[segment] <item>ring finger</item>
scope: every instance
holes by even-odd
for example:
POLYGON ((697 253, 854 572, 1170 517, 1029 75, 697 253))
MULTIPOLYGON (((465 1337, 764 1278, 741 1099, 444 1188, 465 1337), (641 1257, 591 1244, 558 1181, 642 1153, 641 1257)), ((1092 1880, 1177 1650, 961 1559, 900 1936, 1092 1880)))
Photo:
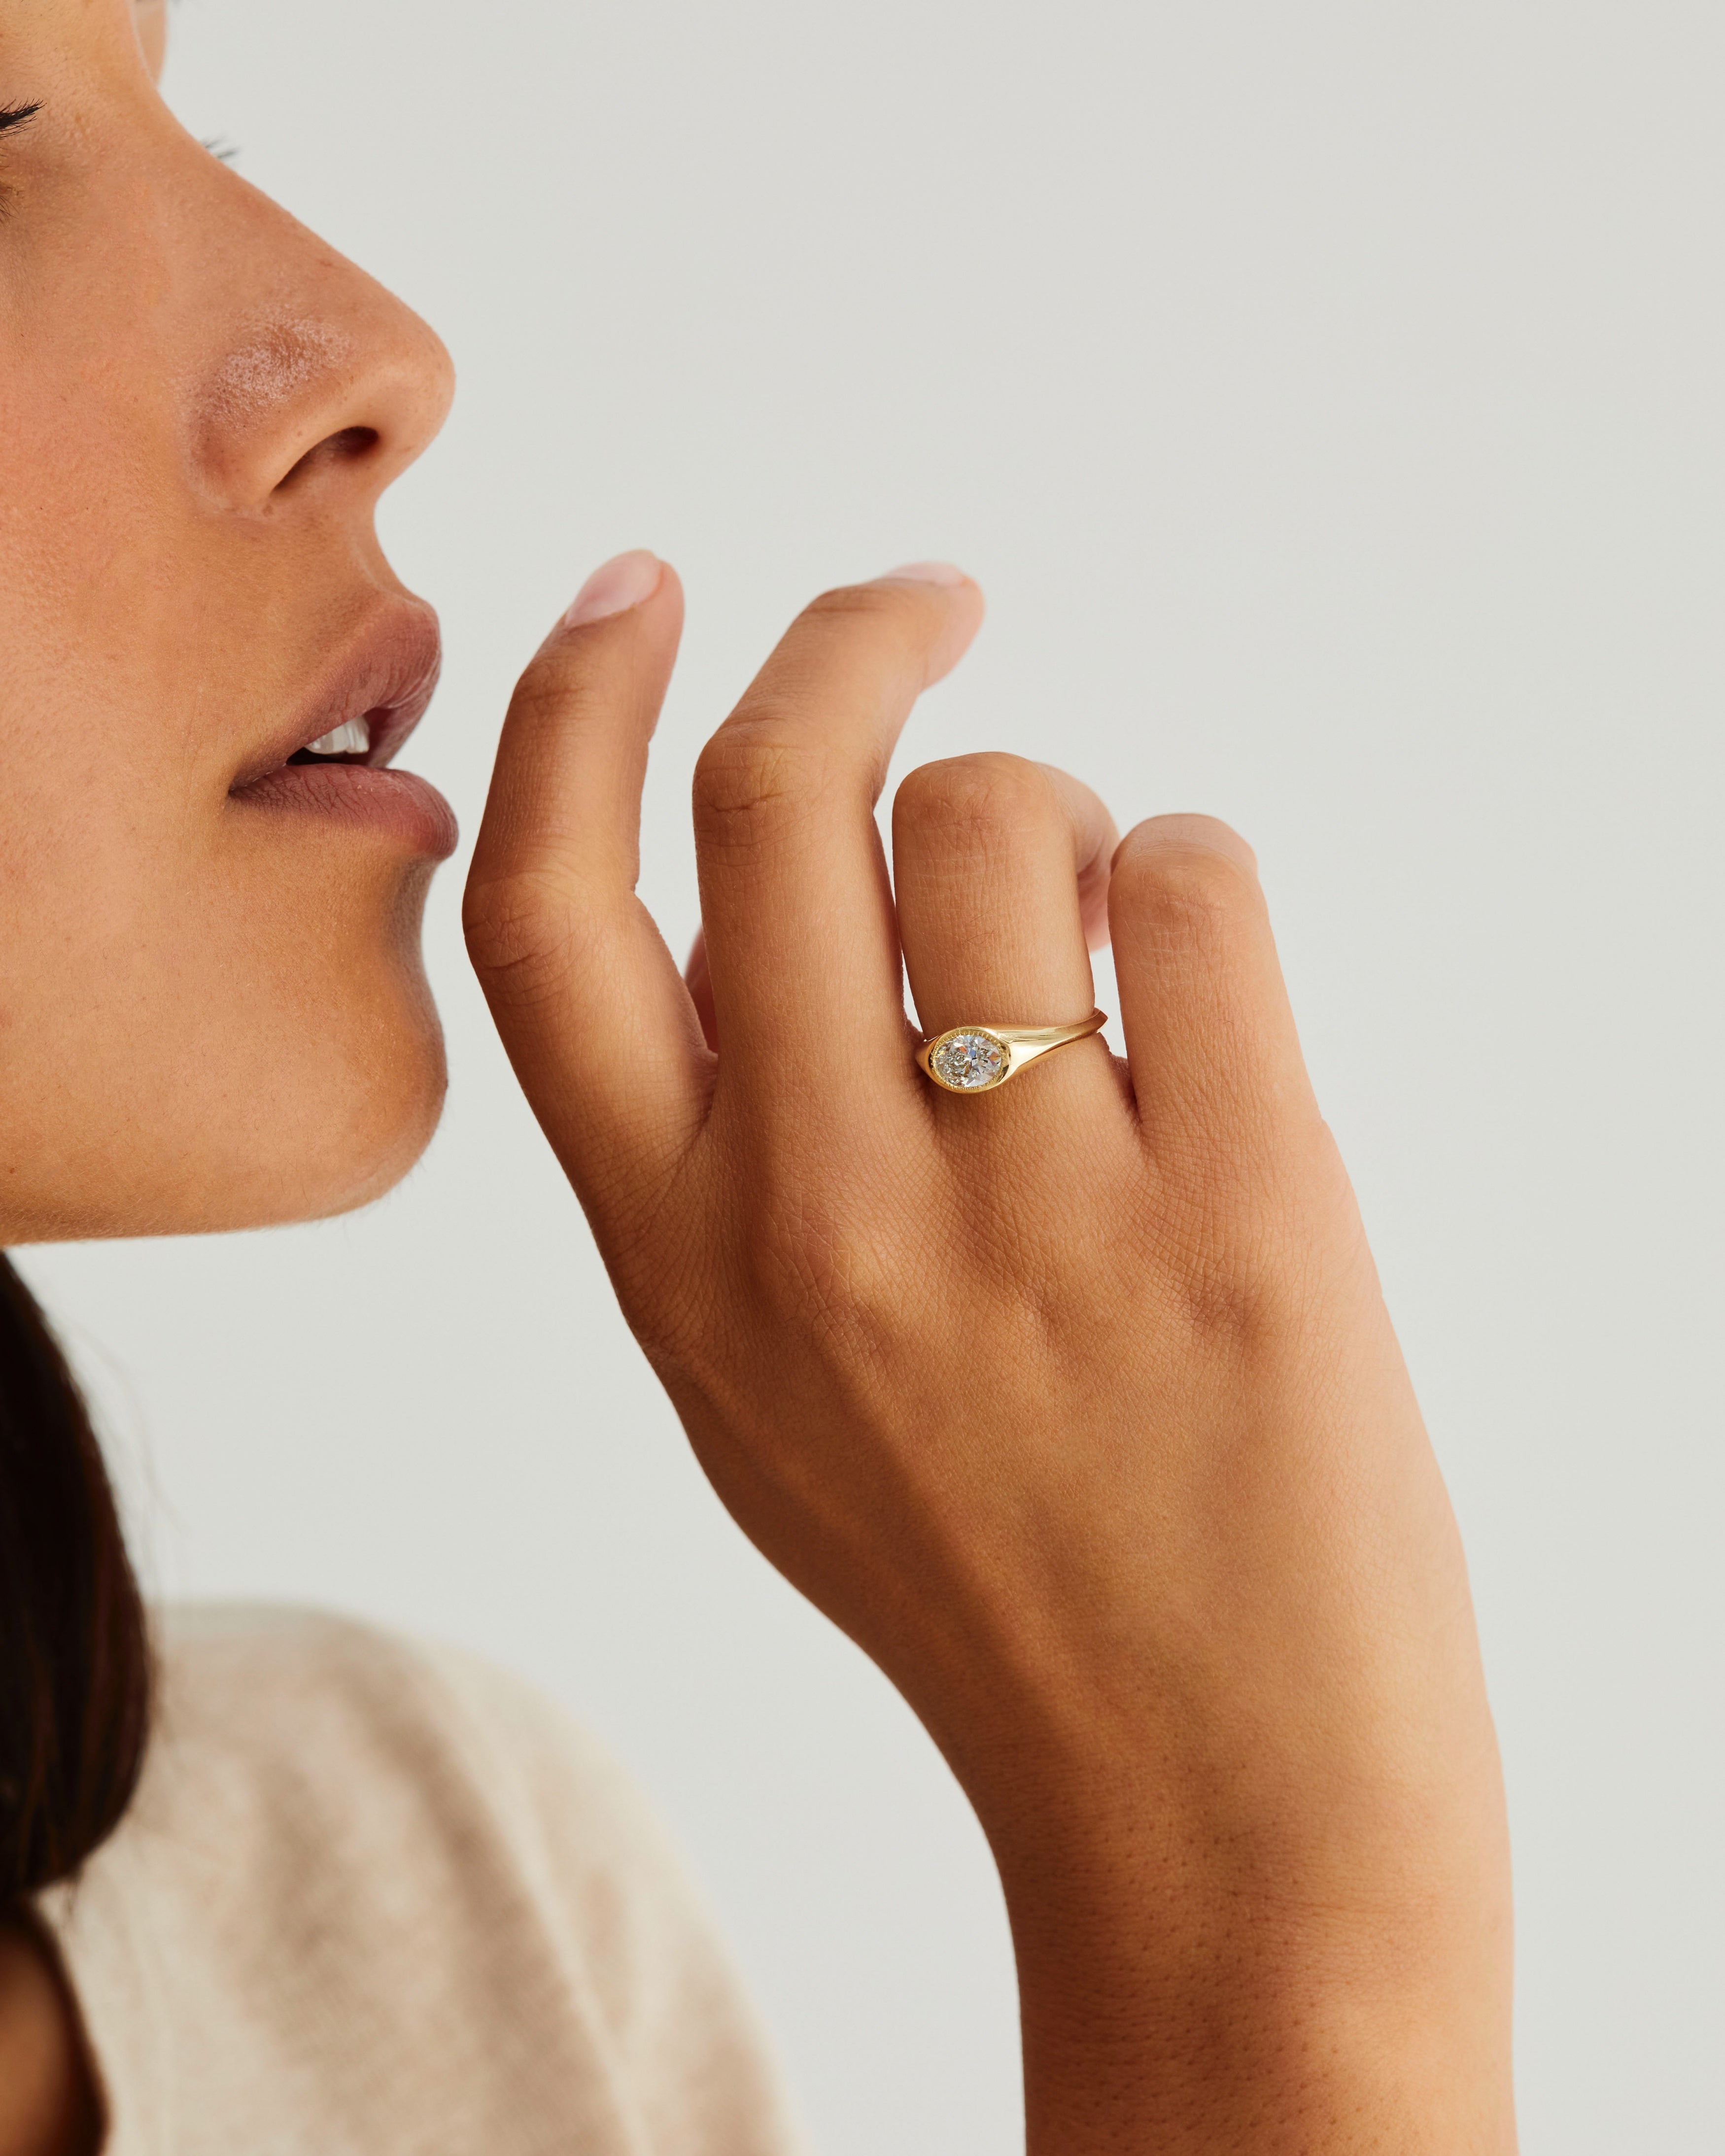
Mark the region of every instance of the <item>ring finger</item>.
MULTIPOLYGON (((1094 1007, 1088 946, 1106 941, 1107 868, 1118 834, 1106 808, 1092 791, 1061 771, 1013 756, 978 753, 922 767, 903 781, 894 803, 894 879, 900 936, 917 1015, 929 1036, 963 1023, 1039 1026, 1080 1023, 1094 1007)), ((1106 1068, 1093 1050, 1061 1050, 1056 1060, 1074 1073, 1106 1068)), ((1045 1086, 1052 1071, 1014 1082, 1045 1086)))

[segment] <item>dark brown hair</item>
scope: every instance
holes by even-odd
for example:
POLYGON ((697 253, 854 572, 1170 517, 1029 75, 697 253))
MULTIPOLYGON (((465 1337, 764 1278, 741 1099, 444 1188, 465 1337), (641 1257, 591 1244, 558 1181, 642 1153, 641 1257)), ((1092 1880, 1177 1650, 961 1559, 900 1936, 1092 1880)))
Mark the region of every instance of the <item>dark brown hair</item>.
POLYGON ((7 1259, 0 1255, 0 1911, 27 1893, 73 1874, 118 1823, 136 1784, 146 1737, 151 1668, 144 1614, 99 1445, 84 1400, 38 1305, 7 1259))

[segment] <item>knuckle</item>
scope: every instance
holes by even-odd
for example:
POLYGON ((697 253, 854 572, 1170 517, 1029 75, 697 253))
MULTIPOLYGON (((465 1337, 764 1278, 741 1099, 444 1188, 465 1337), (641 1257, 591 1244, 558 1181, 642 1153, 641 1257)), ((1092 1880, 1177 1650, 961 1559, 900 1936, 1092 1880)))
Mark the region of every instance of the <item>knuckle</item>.
POLYGON ((696 762, 694 783, 694 816, 697 839, 711 854, 747 858, 783 837, 832 783, 828 758, 819 741, 766 713, 730 721, 710 740, 696 762))
POLYGON ((1201 1229, 1189 1225, 1184 1240, 1171 1237, 1164 1253, 1174 1317, 1185 1337, 1207 1353, 1245 1365, 1264 1365, 1292 1340, 1310 1345, 1322 1326, 1327 1302, 1320 1263, 1309 1240, 1296 1235, 1279 1212, 1233 1188, 1213 1194, 1201 1229))
POLYGON ((1255 1346, 1309 1326, 1313 1309, 1322 1303, 1319 1276, 1340 1252, 1349 1265, 1361 1254, 1370 1265, 1347 1178, 1328 1128, 1316 1113, 1289 1119, 1266 1100, 1238 1096, 1211 1101, 1209 1119, 1160 1132, 1157 1149, 1159 1194, 1155 1236, 1182 1315, 1194 1334, 1255 1346))
POLYGON ((804 619, 870 624, 908 634, 921 634, 928 611, 927 595, 913 587, 888 583, 869 583, 834 588, 819 595, 804 610, 804 619))
POLYGON ((575 654, 553 644, 536 653, 518 678, 510 700, 511 721, 559 720, 569 716, 585 716, 595 695, 593 685, 581 670, 575 654))
POLYGON ((801 1204, 779 1216, 760 1250, 769 1278, 762 1283, 768 1297, 815 1350, 866 1364, 884 1361, 902 1327, 902 1282, 883 1246, 825 1210, 801 1204))
POLYGON ((822 1349, 859 1352, 871 1362, 905 1327, 905 1243, 893 1208, 879 1201, 885 1178, 877 1163, 871 1172, 855 1161, 843 1168, 829 1161, 825 1173, 810 1174, 798 1152, 777 1161, 754 1156, 752 1200, 743 1245, 753 1306, 773 1314, 776 1330, 822 1349))
POLYGON ((1227 937, 1235 924, 1258 904, 1255 886, 1242 866, 1216 850, 1190 841, 1127 847, 1117 856, 1112 872, 1111 907, 1117 921, 1140 938, 1160 948, 1179 949, 1214 943, 1227 937))
POLYGON ((1283 1286, 1265 1252, 1242 1237, 1224 1254, 1209 1243, 1182 1250, 1180 1267, 1172 1275, 1173 1296, 1178 1323, 1184 1336, 1212 1353, 1219 1349, 1230 1358, 1249 1360, 1279 1327, 1283 1286))
POLYGON ((579 685, 552 662, 539 659, 519 679, 511 699, 509 715, 511 724, 538 731, 548 722, 554 723, 579 714, 579 685))
POLYGON ((578 947, 577 911, 566 879, 547 871, 518 870, 469 886, 463 902, 463 928, 470 958, 490 998, 516 1007, 528 1006, 557 994, 567 983, 578 947))
POLYGON ((911 829, 987 840, 1013 838, 1054 820, 1059 813, 1047 773, 1029 760, 1004 752, 983 752, 931 762, 912 772, 900 786, 896 812, 911 829))

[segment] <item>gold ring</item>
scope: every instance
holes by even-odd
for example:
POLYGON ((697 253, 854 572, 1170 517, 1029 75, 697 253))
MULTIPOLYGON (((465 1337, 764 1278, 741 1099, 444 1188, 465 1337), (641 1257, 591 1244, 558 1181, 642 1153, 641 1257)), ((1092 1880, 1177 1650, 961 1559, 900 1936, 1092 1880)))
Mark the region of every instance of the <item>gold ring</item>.
POLYGON ((1033 1028, 975 1024, 956 1026, 922 1043, 916 1051, 917 1066, 942 1090, 968 1095, 999 1088, 1034 1061, 1053 1050, 1097 1033, 1108 1020, 1099 1008, 1085 1020, 1075 1025, 1033 1028))

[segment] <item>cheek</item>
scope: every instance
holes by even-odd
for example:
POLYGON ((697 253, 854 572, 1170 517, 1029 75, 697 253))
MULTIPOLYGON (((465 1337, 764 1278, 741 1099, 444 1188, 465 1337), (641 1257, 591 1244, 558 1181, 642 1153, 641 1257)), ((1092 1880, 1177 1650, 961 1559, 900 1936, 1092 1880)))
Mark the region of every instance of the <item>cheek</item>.
POLYGON ((0 989, 0 1228, 10 1239, 212 1230, 281 1222, 340 1211, 381 1194, 413 1164, 434 1127, 444 1087, 441 1038, 418 957, 419 918, 432 869, 384 842, 280 819, 222 815, 202 822, 202 843, 181 824, 177 844, 140 846, 138 830, 172 830, 167 820, 141 814, 135 830, 116 820, 104 845, 85 844, 25 880, 29 919, 12 918, 0 989))

